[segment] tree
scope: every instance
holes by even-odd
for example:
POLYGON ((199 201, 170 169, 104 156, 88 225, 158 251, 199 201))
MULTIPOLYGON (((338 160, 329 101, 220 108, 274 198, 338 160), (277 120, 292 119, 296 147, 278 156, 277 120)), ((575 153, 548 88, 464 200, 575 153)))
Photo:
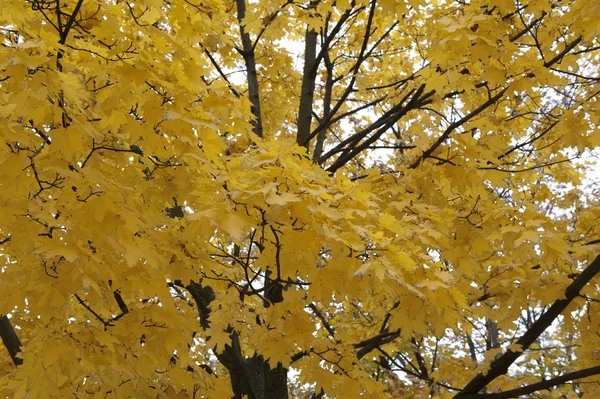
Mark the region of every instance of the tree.
POLYGON ((3 0, 0 6, 0 119, 2 123, 0 154, 0 335, 7 350, 0 358, 0 396, 15 398, 269 398, 438 397, 442 398, 589 397, 600 395, 600 300, 598 283, 600 230, 597 180, 591 179, 600 139, 598 124, 600 4, 583 0, 351 1, 91 0, 3 0))

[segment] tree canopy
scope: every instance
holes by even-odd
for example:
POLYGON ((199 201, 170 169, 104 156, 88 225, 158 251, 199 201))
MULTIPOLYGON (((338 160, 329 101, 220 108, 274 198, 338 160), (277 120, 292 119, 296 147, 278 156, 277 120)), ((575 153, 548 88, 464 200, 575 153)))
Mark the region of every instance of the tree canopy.
POLYGON ((600 234, 597 159, 600 142, 600 2, 581 0, 263 0, 4 0, 0 1, 0 335, 6 349, 0 350, 0 397, 20 398, 419 398, 600 397, 600 351, 600 263, 600 234))

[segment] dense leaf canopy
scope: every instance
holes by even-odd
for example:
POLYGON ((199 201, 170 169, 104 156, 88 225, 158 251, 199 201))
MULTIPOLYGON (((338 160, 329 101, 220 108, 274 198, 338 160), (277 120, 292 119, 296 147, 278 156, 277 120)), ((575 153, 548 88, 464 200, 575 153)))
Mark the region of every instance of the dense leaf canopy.
POLYGON ((580 397, 599 397, 600 341, 599 250, 600 236, 597 157, 600 144, 600 2, 585 0, 311 0, 139 0, 4 0, 0 1, 0 333, 8 351, 0 350, 0 397, 21 398, 403 398, 580 397))

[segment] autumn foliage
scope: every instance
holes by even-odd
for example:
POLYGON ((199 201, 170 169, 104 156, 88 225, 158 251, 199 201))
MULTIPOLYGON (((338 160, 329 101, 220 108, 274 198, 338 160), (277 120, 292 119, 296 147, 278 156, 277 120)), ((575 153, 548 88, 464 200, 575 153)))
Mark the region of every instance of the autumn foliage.
POLYGON ((600 144, 600 2, 587 0, 311 0, 139 0, 1 0, 0 5, 0 333, 0 397, 15 398, 439 398, 600 397, 600 299, 598 283, 600 240, 597 158, 600 144))

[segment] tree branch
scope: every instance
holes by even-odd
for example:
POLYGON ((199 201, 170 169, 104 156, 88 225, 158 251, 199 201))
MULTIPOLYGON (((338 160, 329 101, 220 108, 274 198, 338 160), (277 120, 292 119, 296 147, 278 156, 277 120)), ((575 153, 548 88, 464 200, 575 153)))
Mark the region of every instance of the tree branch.
POLYGON ((472 394, 460 396, 461 399, 500 399, 515 398, 542 390, 551 388, 576 379, 580 379, 600 374, 600 366, 593 367, 565 374, 554 378, 507 391, 497 393, 483 394, 472 394))
POLYGON ((479 107, 459 120, 449 125, 440 137, 426 150, 422 154, 409 168, 413 169, 420 165, 420 163, 431 155, 439 146, 445 142, 453 131, 482 112, 497 101, 504 95, 508 88, 505 88, 494 96, 490 98, 483 104, 479 107))
POLYGON ((600 272, 600 255, 565 289, 564 299, 559 299, 536 321, 531 326, 517 341, 516 344, 521 346, 521 351, 515 351, 509 350, 495 360, 491 362, 489 371, 484 375, 480 373, 475 376, 463 389, 455 398, 459 398, 463 399, 468 395, 476 394, 499 376, 507 373, 508 369, 521 355, 552 323, 577 296, 582 288, 600 272))
POLYGON ((212 55, 208 50, 209 49, 205 49, 204 52, 206 54, 210 61, 212 65, 216 68, 218 73, 224 79, 228 86, 231 92, 239 99, 240 95, 233 87, 231 83, 218 64, 212 55))
POLYGON ((242 24, 246 11, 246 5, 245 0, 236 0, 237 10, 237 15, 242 43, 242 55, 244 59, 247 71, 248 88, 249 94, 249 99, 251 103, 251 111, 255 119, 252 123, 254 133, 259 137, 263 138, 262 122, 260 102, 258 78, 257 76, 255 55, 253 45, 249 33, 245 32, 245 28, 242 24))
MULTIPOLYGON (((416 108, 428 100, 432 92, 422 94, 426 85, 421 85, 416 91, 406 106, 402 107, 395 113, 384 119, 383 126, 367 139, 359 145, 357 145, 360 139, 365 136, 364 131, 362 137, 358 136, 358 140, 353 140, 350 145, 348 151, 344 153, 326 170, 332 174, 351 160, 358 154, 376 141, 401 118, 411 110, 416 108)), ((370 129, 373 129, 377 122, 370 126, 370 129)), ((331 151, 329 152, 326 156, 330 155, 331 151)))
POLYGON ((8 351, 15 366, 20 366, 23 362, 23 360, 17 356, 20 351, 21 347, 21 343, 12 325, 10 320, 7 315, 0 316, 0 337, 8 351))
MULTIPOLYGON (((318 68, 318 64, 316 64, 316 48, 318 35, 316 31, 307 26, 305 36, 305 50, 302 83, 301 94, 299 104, 298 121, 297 119, 298 127, 296 142, 300 145, 304 145, 308 150, 310 141, 308 139, 312 121, 312 114, 314 94, 316 76, 318 68)), ((316 7, 317 3, 311 0, 310 7, 316 7)))
POLYGON ((83 3, 83 0, 79 0, 77 3, 64 28, 60 33, 60 38, 59 43, 64 45, 68 36, 69 33, 74 23, 76 17, 83 3))
POLYGON ((582 37, 580 35, 579 37, 565 47, 565 49, 558 54, 553 58, 549 61, 543 63, 545 67, 549 67, 558 62, 582 41, 582 37))
POLYGON ((354 349, 359 349, 357 352, 357 357, 359 360, 373 350, 380 346, 392 341, 400 336, 400 330, 397 330, 393 332, 383 332, 375 336, 354 344, 353 345, 354 349))
POLYGON ((106 328, 110 326, 113 326, 113 324, 104 320, 101 316, 88 305, 85 302, 78 294, 74 294, 75 297, 81 305, 85 308, 101 322, 104 326, 106 328))
POLYGON ((312 303, 311 302, 308 306, 321 321, 324 327, 332 338, 335 338, 335 333, 333 329, 329 323, 325 318, 321 311, 317 308, 316 304, 312 303))

